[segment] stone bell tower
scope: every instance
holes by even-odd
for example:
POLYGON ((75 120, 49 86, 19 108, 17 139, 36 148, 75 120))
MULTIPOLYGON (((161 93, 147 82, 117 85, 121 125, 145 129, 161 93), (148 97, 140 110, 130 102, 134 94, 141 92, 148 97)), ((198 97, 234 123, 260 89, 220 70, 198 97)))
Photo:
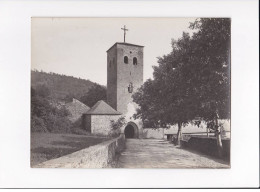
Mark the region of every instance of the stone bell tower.
POLYGON ((136 107, 136 105, 132 100, 132 96, 135 91, 143 84, 143 50, 144 46, 136 45, 123 42, 116 42, 111 48, 107 50, 107 101, 109 105, 122 114, 126 114, 128 109, 128 105, 131 104, 136 107))

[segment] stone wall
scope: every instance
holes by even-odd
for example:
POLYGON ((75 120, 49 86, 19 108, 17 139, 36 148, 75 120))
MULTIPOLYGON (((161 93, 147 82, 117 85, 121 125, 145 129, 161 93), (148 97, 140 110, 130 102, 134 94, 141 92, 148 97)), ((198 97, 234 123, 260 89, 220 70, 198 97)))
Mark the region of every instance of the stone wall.
POLYGON ((116 120, 121 116, 119 115, 91 115, 91 133, 95 134, 108 135, 109 135, 110 131, 112 130, 111 125, 111 120, 117 121, 116 120))
POLYGON ((118 111, 124 114, 127 113, 127 107, 128 103, 132 103, 136 105, 132 100, 132 95, 143 83, 143 47, 139 47, 120 44, 118 44, 117 51, 117 105, 117 111, 118 111), (133 93, 129 93, 128 91, 128 87, 130 83, 130 81, 133 85, 133 93), (124 64, 124 56, 128 56, 128 64, 124 64), (137 59, 137 65, 133 65, 133 58, 136 57, 137 59))
MULTIPOLYGON (((196 151, 198 151, 204 154, 216 157, 218 157, 218 153, 217 142, 216 138, 208 138, 196 136, 192 136, 188 141, 181 141, 181 146, 184 148, 190 149, 196 151)), ((230 158, 230 139, 224 138, 226 139, 222 139, 223 154, 222 159, 227 160, 231 159, 230 158)))
MULTIPOLYGON (((197 132, 199 134, 201 132, 205 132, 207 131, 206 126, 207 126, 205 122, 201 122, 200 126, 199 127, 195 125, 190 123, 183 127, 182 132, 183 133, 192 133, 197 132)), ((224 120, 219 120, 219 124, 223 127, 222 132, 223 136, 231 138, 230 137, 230 129, 231 131, 230 124, 230 120, 226 120, 222 119, 224 120)), ((170 127, 172 128, 166 129, 165 129, 164 133, 167 134, 177 134, 178 130, 178 126, 176 125, 174 125, 170 127)))
MULTIPOLYGON (((156 138, 160 139, 161 138, 166 138, 166 135, 164 134, 171 134, 176 135, 178 131, 178 126, 176 125, 174 125, 167 129, 165 128, 152 129, 150 128, 144 128, 143 131, 143 137, 146 138, 156 138)), ((192 133, 197 133, 197 135, 201 135, 203 133, 205 136, 207 131, 206 127, 206 123, 204 122, 203 121, 199 127, 195 125, 190 123, 183 127, 182 132, 183 134, 192 133)), ((223 127, 221 134, 222 134, 222 138, 230 138, 230 120, 219 120, 219 124, 223 127)))
POLYGON ((124 114, 127 113, 127 106, 129 103, 133 103, 131 96, 143 83, 143 47, 124 44, 116 44, 107 51, 107 100, 108 104, 116 110, 124 114), (133 92, 131 93, 128 92, 128 87, 131 82, 133 85, 133 92), (128 58, 128 64, 124 63, 124 58, 126 55, 128 58), (137 65, 132 64, 135 57, 137 60, 137 65))
POLYGON ((117 108, 117 48, 115 45, 114 47, 110 49, 107 53, 107 102, 110 106, 116 110, 117 108))
POLYGON ((124 135, 120 135, 120 136, 116 138, 99 144, 70 154, 59 158, 50 160, 42 163, 35 166, 33 167, 40 168, 107 168, 114 167, 116 163, 116 160, 117 154, 121 152, 125 147, 125 139, 124 135))
POLYGON ((164 137, 164 128, 153 129, 151 128, 144 128, 143 131, 143 138, 148 138, 163 139, 164 137))

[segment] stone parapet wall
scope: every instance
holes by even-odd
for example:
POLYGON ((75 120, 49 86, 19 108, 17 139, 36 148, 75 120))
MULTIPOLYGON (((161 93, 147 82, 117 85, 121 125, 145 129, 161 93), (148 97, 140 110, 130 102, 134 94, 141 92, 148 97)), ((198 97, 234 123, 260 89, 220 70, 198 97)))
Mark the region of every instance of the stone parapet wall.
MULTIPOLYGON (((193 136, 187 141, 181 141, 181 146, 184 148, 189 149, 200 152, 204 154, 209 155, 214 157, 218 157, 218 153, 217 142, 216 138, 214 138, 198 137, 193 136)), ((222 139, 223 155, 221 158, 225 160, 230 160, 230 139, 222 139)))
POLYGON ((116 157, 117 153, 120 153, 125 147, 125 139, 124 135, 120 135, 120 136, 116 138, 85 149, 63 156, 59 158, 53 159, 34 166, 36 168, 108 168, 113 167, 114 163, 115 165, 116 157))
MULTIPOLYGON (((189 123, 182 128, 182 133, 188 133, 199 132, 205 132, 208 130, 206 129, 207 125, 206 122, 202 121, 199 127, 197 125, 190 123, 189 123)), ((222 128, 222 132, 229 132, 231 128, 230 127, 230 120, 220 119, 218 120, 219 124, 222 128)), ((177 134, 178 130, 178 126, 176 124, 172 126, 168 129, 165 129, 164 133, 167 134, 177 134)))
POLYGON ((143 131, 143 138, 150 138, 159 139, 163 139, 164 137, 164 128, 159 128, 155 129, 149 128, 144 128, 143 131))
MULTIPOLYGON (((166 134, 171 134, 176 135, 178 131, 178 126, 176 125, 174 125, 169 128, 159 128, 155 129, 149 128, 144 128, 143 131, 143 137, 146 138, 153 138, 160 139, 165 137, 166 139, 166 134)), ((182 132, 184 136, 184 134, 193 133, 197 133, 197 135, 203 134, 206 135, 207 129, 206 130, 207 125, 206 122, 202 121, 199 127, 197 125, 190 123, 189 123, 182 128, 182 132)), ((230 120, 223 120, 222 119, 218 121, 221 127, 222 127, 221 132, 223 138, 230 138, 230 120)))

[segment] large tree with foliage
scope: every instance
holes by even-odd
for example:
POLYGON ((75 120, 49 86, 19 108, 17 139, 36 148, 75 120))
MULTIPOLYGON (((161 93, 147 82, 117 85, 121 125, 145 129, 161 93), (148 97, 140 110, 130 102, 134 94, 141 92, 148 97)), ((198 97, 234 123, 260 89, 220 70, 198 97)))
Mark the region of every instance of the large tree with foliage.
POLYGON ((140 116, 143 120, 145 125, 156 127, 163 125, 167 125, 178 124, 179 127, 177 137, 179 142, 181 134, 182 126, 191 121, 197 116, 208 122, 209 128, 215 129, 219 151, 221 153, 222 145, 220 135, 220 128, 218 122, 218 118, 230 118, 230 19, 215 18, 213 19, 203 18, 205 19, 198 19, 193 23, 191 23, 190 28, 195 30, 192 36, 186 33, 180 39, 172 41, 172 52, 158 59, 159 66, 154 67, 154 79, 146 82, 133 97, 134 101, 139 104, 140 108, 137 112, 136 116, 140 116))
POLYGON ((89 90, 86 95, 85 95, 80 98, 80 101, 84 103, 88 106, 90 107, 94 106, 94 105, 97 101, 102 100, 106 101, 106 88, 103 86, 96 84, 97 85, 93 85, 89 90))
POLYGON ((48 88, 44 85, 40 85, 42 86, 38 86, 35 88, 37 89, 31 88, 31 131, 34 132, 53 132, 66 133, 71 132, 71 129, 72 125, 68 118, 69 112, 65 107, 58 108, 51 105, 51 101, 50 92, 48 88))
POLYGON ((194 46, 197 62, 189 62, 187 67, 194 67, 196 70, 196 75, 189 75, 187 78, 191 79, 191 81, 195 82, 196 92, 195 96, 199 99, 199 105, 198 116, 199 116, 208 123, 208 127, 214 130, 216 135, 219 154, 221 155, 222 151, 222 146, 219 122, 217 121, 221 118, 230 119, 230 69, 231 65, 230 60, 231 59, 230 52, 231 40, 230 19, 224 18, 216 18, 212 19, 204 19, 196 20, 190 27, 199 31, 193 35, 194 46))
POLYGON ((140 108, 137 112, 136 116, 142 118, 144 122, 144 126, 147 127, 157 128, 158 127, 166 127, 175 124, 179 125, 178 126, 177 140, 176 144, 180 145, 180 141, 182 133, 182 127, 184 126, 195 117, 198 102, 193 102, 197 99, 192 95, 190 88, 190 82, 181 72, 180 67, 189 60, 189 55, 187 54, 187 50, 190 45, 190 36, 186 33, 184 33, 182 38, 177 41, 172 42, 173 51, 168 55, 159 58, 158 62, 159 66, 154 66, 153 80, 148 79, 144 84, 139 90, 133 97, 134 101, 139 104, 140 108))

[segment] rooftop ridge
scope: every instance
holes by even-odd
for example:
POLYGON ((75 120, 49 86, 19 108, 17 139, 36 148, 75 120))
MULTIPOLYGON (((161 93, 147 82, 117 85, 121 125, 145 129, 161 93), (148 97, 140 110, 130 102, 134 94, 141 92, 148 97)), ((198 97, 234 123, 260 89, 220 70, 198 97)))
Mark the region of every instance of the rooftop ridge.
POLYGON ((122 44, 132 46, 140 47, 144 47, 144 46, 133 44, 122 42, 117 42, 109 48, 106 52, 107 52, 116 45, 118 44, 122 44))
POLYGON ((122 114, 114 109, 104 101, 102 100, 101 100, 97 102, 92 108, 88 110, 85 114, 94 115, 120 115, 122 114))

